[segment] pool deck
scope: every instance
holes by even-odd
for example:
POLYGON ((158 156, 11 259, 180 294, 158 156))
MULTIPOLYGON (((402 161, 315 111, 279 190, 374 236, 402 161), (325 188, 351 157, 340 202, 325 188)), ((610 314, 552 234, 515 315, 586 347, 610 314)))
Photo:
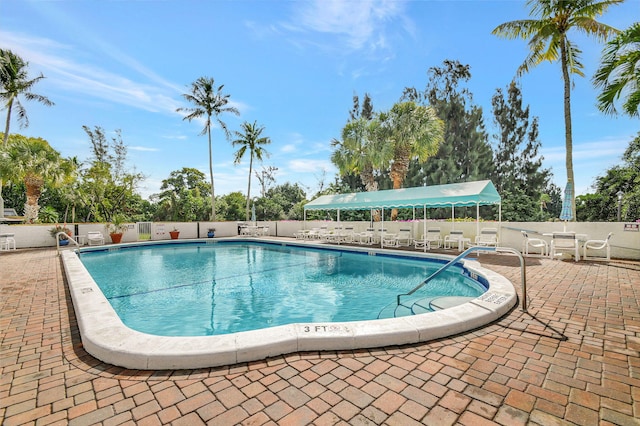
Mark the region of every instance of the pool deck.
MULTIPOLYGON (((499 321, 477 330, 427 343, 366 350, 297 353, 233 366, 193 370, 163 371, 128 370, 99 362, 83 350, 61 263, 54 248, 0 253, 0 321, 1 345, 0 424, 67 424, 80 425, 155 424, 352 425, 386 424, 391 425, 516 425, 521 424, 640 425, 640 261, 580 262, 527 258, 528 314, 516 307, 499 321)), ((480 254, 480 263, 510 279, 520 293, 520 268, 517 258, 509 255, 480 254)))

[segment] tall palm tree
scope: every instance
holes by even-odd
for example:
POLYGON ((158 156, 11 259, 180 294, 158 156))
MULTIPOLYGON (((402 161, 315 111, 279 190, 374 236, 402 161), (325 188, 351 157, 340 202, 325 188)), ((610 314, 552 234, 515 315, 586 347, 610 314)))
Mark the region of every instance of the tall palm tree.
POLYGON ((200 135, 208 134, 209 158, 209 166, 211 185, 211 201, 212 203, 211 220, 216 221, 215 198, 213 167, 211 134, 212 118, 213 116, 225 133, 228 140, 230 133, 226 125, 219 117, 223 113, 227 112, 239 115, 238 109, 232 106, 228 105, 230 95, 223 94, 222 90, 225 85, 215 86, 214 78, 204 77, 200 77, 190 85, 190 92, 182 95, 184 99, 194 105, 193 107, 182 107, 177 109, 178 112, 185 112, 188 114, 182 119, 190 121, 199 118, 205 117, 205 125, 200 135))
POLYGON ((38 203, 46 180, 55 187, 70 182, 74 177, 76 164, 74 160, 66 160, 44 140, 39 138, 28 138, 18 135, 13 135, 12 140, 8 145, 7 154, 0 162, 0 173, 12 180, 23 180, 26 190, 25 219, 30 223, 37 221, 40 207, 38 203))
POLYGON ((238 138, 232 141, 232 146, 241 146, 235 154, 234 164, 239 164, 244 155, 248 151, 250 156, 249 171, 248 185, 246 201, 246 221, 249 221, 250 196, 252 171, 254 156, 257 160, 262 161, 264 157, 270 155, 263 146, 272 143, 269 137, 260 137, 265 127, 259 126, 255 121, 251 124, 245 121, 241 126, 244 132, 233 131, 238 138))
MULTIPOLYGON (((444 123, 437 115, 435 109, 430 106, 419 105, 414 102, 401 102, 394 105, 391 110, 380 115, 380 120, 382 124, 380 128, 379 137, 386 141, 393 148, 386 160, 390 165, 390 176, 392 180, 394 189, 401 189, 408 171, 410 162, 414 158, 422 163, 432 156, 436 155, 439 147, 444 139, 444 123)), ((397 216, 397 209, 393 209, 391 219, 394 220, 397 216)))
POLYGON ((584 76, 582 63, 580 61, 581 50, 568 38, 568 32, 573 29, 594 37, 600 41, 604 41, 618 30, 596 21, 595 18, 603 14, 609 6, 624 2, 624 0, 528 0, 527 4, 531 7, 530 15, 538 19, 519 20, 504 23, 493 29, 492 34, 509 39, 521 38, 528 41, 530 52, 517 71, 518 76, 528 72, 536 66, 546 61, 552 62, 560 60, 564 86, 564 108, 567 180, 573 196, 571 202, 573 215, 575 219, 575 195, 572 150, 572 128, 570 96, 571 92, 571 80, 569 74, 584 76))
POLYGON ((640 22, 636 22, 607 44, 603 51, 602 62, 593 78, 594 85, 602 90, 598 98, 598 107, 603 113, 614 115, 618 113, 613 102, 623 96, 627 97, 622 106, 622 112, 632 117, 640 117, 640 22))
POLYGON ((28 127, 29 123, 25 108, 20 102, 19 96, 22 95, 27 101, 36 101, 48 106, 55 105, 47 97, 30 92, 32 88, 37 82, 45 78, 42 74, 33 79, 28 79, 28 63, 10 50, 0 49, 0 81, 2 85, 0 89, 0 98, 4 102, 4 106, 7 110, 7 114, 4 134, 3 145, 6 145, 8 140, 11 116, 13 110, 15 109, 18 115, 18 120, 22 127, 28 127))
MULTIPOLYGON (((0 98, 3 102, 7 112, 2 149, 6 148, 9 135, 11 116, 14 107, 18 115, 18 121, 22 127, 28 127, 29 122, 25 109, 20 102, 19 96, 22 95, 26 100, 30 101, 34 100, 48 106, 54 105, 47 97, 30 92, 31 88, 39 81, 45 78, 42 74, 34 79, 29 80, 27 74, 28 62, 24 61, 10 50, 0 49, 0 98)), ((0 218, 4 216, 4 200, 2 197, 2 178, 0 175, 0 218)))

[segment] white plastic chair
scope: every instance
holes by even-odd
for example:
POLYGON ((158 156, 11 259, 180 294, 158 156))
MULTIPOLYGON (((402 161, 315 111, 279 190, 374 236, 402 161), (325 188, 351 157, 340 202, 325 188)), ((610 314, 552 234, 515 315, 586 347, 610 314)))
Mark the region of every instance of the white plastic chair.
POLYGON ((381 245, 385 247, 396 247, 398 246, 398 242, 396 238, 398 234, 385 232, 381 234, 381 245))
POLYGON ((497 228, 484 228, 480 230, 480 235, 476 236, 475 241, 475 245, 479 246, 488 247, 498 247, 498 239, 497 235, 498 231, 497 228))
POLYGON ((450 234, 445 236, 444 241, 444 248, 446 249, 450 249, 456 246, 460 247, 461 243, 461 241, 464 237, 463 236, 463 231, 453 230, 448 233, 450 234))
POLYGON ((88 245, 92 246, 93 245, 104 245, 105 243, 104 237, 102 233, 98 231, 90 231, 88 232, 87 233, 87 241, 88 245))
POLYGON ((583 256, 584 260, 603 260, 610 261, 610 246, 609 241, 613 234, 614 233, 610 232, 605 240, 590 240, 586 241, 583 247, 583 256), (605 250, 606 255, 605 257, 597 256, 588 256, 588 250, 594 250, 596 251, 605 250))
POLYGON ((550 258, 555 259, 557 255, 561 255, 563 253, 568 253, 573 255, 576 262, 580 260, 579 248, 578 241, 574 232, 553 232, 552 237, 550 248, 550 258))
POLYGON ((537 255, 537 252, 531 253, 529 248, 536 249, 540 249, 540 256, 547 256, 549 251, 548 243, 544 240, 539 238, 529 237, 528 233, 523 230, 521 232, 524 238, 523 245, 523 254, 526 256, 533 255, 537 255))
POLYGON ((7 233, 5 234, 0 234, 0 251, 3 251, 16 250, 16 242, 14 236, 16 235, 12 233, 7 233))
POLYGON ((437 248, 440 248, 442 244, 441 230, 437 227, 427 228, 426 239, 429 243, 429 245, 435 244, 437 248))
POLYGON ((406 246, 406 247, 410 246, 413 240, 411 234, 411 230, 409 229, 400 229, 398 233, 395 236, 395 242, 396 246, 406 246))
POLYGON ((414 240, 414 245, 415 249, 422 249, 425 253, 427 250, 431 250, 430 240, 422 238, 424 239, 422 239, 414 240))
POLYGON ((372 228, 367 228, 367 230, 362 232, 358 234, 357 235, 358 238, 357 243, 364 245, 372 245, 375 237, 374 229, 372 228))

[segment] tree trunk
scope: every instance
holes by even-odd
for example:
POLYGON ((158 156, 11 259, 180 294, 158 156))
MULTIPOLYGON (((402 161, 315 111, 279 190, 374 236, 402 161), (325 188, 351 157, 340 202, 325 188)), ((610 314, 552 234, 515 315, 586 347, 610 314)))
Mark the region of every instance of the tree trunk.
POLYGON ((564 107, 565 129, 566 157, 566 163, 567 181, 570 186, 572 191, 571 202, 571 207, 573 219, 574 222, 576 219, 575 192, 574 176, 572 156, 572 130, 571 107, 570 101, 571 83, 568 70, 566 44, 566 38, 564 38, 561 44, 561 60, 564 85, 564 107))
POLYGON ((212 148, 211 137, 210 116, 207 123, 208 134, 209 156, 209 166, 211 185, 211 193, 212 191, 211 198, 212 205, 211 216, 211 220, 214 221, 216 220, 215 201, 214 181, 212 161, 212 148))
MULTIPOLYGON (((402 152, 397 155, 392 165, 390 173, 390 177, 393 183, 393 189, 401 189, 408 170, 409 160, 409 152, 402 152)), ((391 214, 391 221, 396 220, 398 215, 398 208, 393 208, 391 214)))
POLYGON ((10 123, 11 114, 13 102, 13 97, 11 97, 8 102, 6 108, 7 106, 7 115, 6 119, 4 136, 3 141, 3 145, 5 148, 8 142, 10 123))
POLYGON ((249 221, 250 217, 249 208, 250 210, 250 194, 251 184, 252 170, 253 156, 253 152, 251 152, 250 155, 250 167, 249 172, 248 187, 247 191, 246 212, 246 221, 249 221))
POLYGON ((26 191, 25 218, 28 223, 34 223, 38 218, 39 207, 38 202, 40 195, 41 197, 42 188, 44 184, 44 180, 39 176, 32 174, 28 174, 24 180, 26 191))

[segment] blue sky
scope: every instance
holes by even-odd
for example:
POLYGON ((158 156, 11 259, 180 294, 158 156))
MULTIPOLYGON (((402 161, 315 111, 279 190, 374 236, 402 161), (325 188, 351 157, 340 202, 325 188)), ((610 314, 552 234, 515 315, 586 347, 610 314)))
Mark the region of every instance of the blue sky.
MULTIPOLYGON (((139 189, 143 196, 158 192, 162 180, 183 167, 195 167, 208 174, 207 138, 199 135, 203 123, 183 121, 176 109, 186 105, 181 99, 191 82, 202 76, 214 77, 242 114, 221 116, 231 130, 239 130, 242 122, 258 121, 273 142, 266 149, 272 154, 262 164, 277 167, 277 183, 299 183, 313 196, 323 178, 326 185, 333 181, 336 171, 330 161, 332 138, 337 138, 348 117, 354 94, 370 93, 375 110, 390 109, 408 85, 422 90, 427 82, 427 70, 449 58, 471 66, 472 78, 468 85, 477 104, 483 107, 488 132, 492 134, 491 98, 497 88, 506 88, 529 51, 524 41, 499 39, 490 32, 502 22, 529 18, 525 1, 503 0, 435 1, 369 0, 325 0, 303 1, 250 0, 226 1, 184 0, 58 1, 4 0, 0 17, 0 47, 9 48, 29 62, 32 78, 41 72, 47 77, 33 89, 56 103, 52 108, 24 101, 31 126, 22 130, 14 120, 10 131, 43 138, 64 155, 88 160, 91 146, 82 126, 100 126, 110 133, 119 128, 128 149, 128 165, 147 176, 139 189)), ((595 178, 620 161, 621 155, 640 129, 638 119, 604 117, 594 105, 597 93, 589 81, 599 63, 602 45, 575 33, 572 38, 582 48, 586 78, 576 78, 572 93, 575 176, 577 194, 589 192, 595 178)), ((555 183, 562 187, 566 183, 562 83, 559 64, 544 63, 520 79, 524 100, 539 119, 544 166, 552 169, 555 183)), ((221 128, 213 131, 216 195, 237 191, 246 192, 249 159, 234 167, 234 148, 225 139, 221 128)), ((630 0, 612 8, 598 20, 623 30, 640 17, 640 0, 630 0)), ((258 185, 254 178, 252 195, 257 195, 258 185)))

